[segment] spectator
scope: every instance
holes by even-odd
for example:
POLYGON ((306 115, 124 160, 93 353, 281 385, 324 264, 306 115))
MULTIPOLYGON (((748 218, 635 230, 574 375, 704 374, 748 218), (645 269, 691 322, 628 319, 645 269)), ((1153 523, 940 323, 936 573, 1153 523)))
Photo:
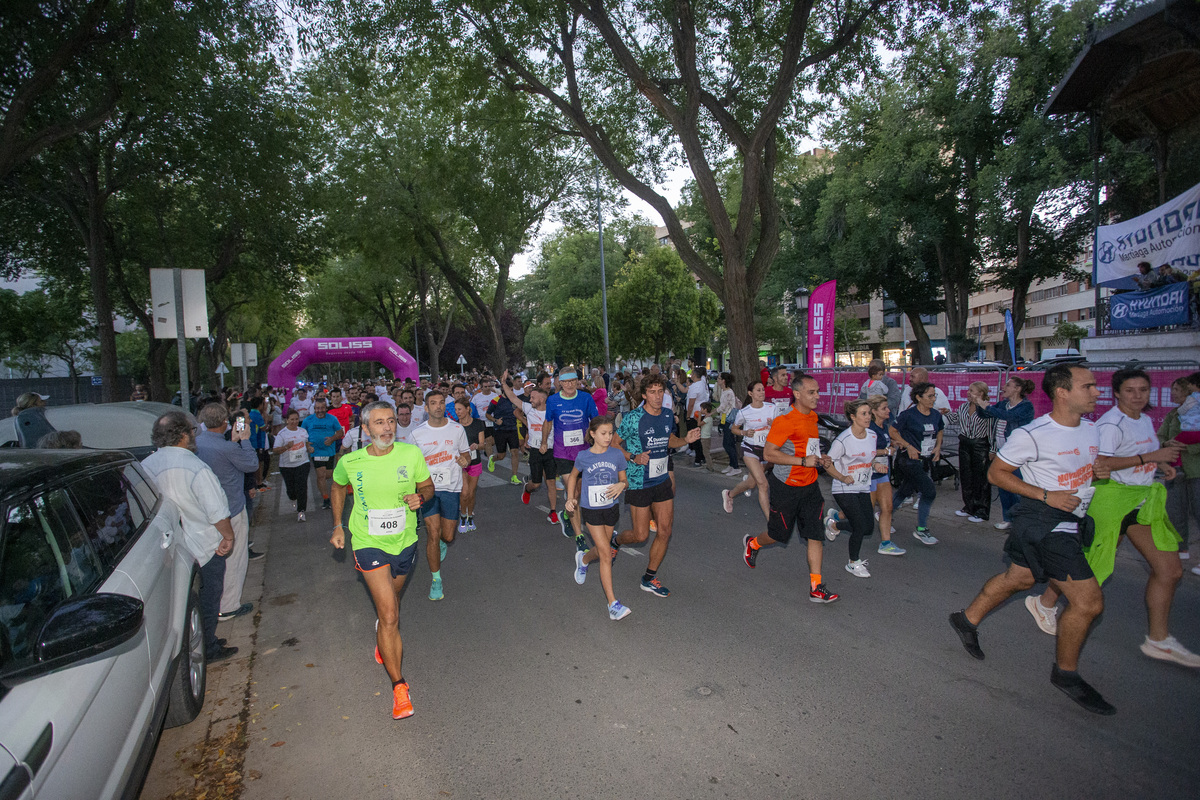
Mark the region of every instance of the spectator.
POLYGON ((224 581, 224 590, 220 599, 220 620, 226 620, 249 612, 254 607, 249 603, 241 604, 241 596, 249 557, 248 538, 249 530, 245 488, 246 474, 254 474, 258 465, 258 456, 248 442, 250 433, 248 424, 241 430, 233 430, 230 439, 226 440, 224 435, 229 426, 229 412, 223 405, 214 403, 205 406, 200 413, 200 421, 205 430, 196 437, 195 448, 197 455, 215 473, 226 496, 228 511, 235 537, 234 547, 228 556, 224 581))
POLYGON ((23 411, 33 408, 41 407, 44 408, 49 397, 35 392, 26 392, 18 397, 15 406, 12 410, 11 415, 15 417, 23 411))
MULTIPOLYGON (((1182 456, 1181 466, 1173 479, 1166 481, 1167 491, 1167 515, 1182 539, 1179 548, 1180 559, 1189 560, 1190 527, 1193 521, 1200 524, 1200 443, 1185 446, 1182 456)), ((1157 433, 1160 444, 1165 445, 1175 439, 1182 429, 1177 408, 1173 408, 1167 414, 1157 433)), ((1181 405, 1193 390, 1187 378, 1181 376, 1171 384, 1171 401, 1177 406, 1181 405)))
POLYGON ((184 545, 198 562, 201 580, 200 608, 208 663, 224 660, 237 653, 238 647, 228 647, 216 634, 220 602, 223 590, 226 562, 235 540, 226 496, 215 473, 194 454, 196 430, 188 415, 180 411, 170 411, 157 419, 152 430, 152 442, 158 449, 141 463, 163 494, 174 503, 180 514, 184 545))
POLYGON ((1146 261, 1142 261, 1137 264, 1138 273, 1132 279, 1138 290, 1144 291, 1154 288, 1158 285, 1158 276, 1152 271, 1152 267, 1150 263, 1146 261))
POLYGON ((37 442, 37 449, 82 449, 82 438, 79 432, 72 430, 57 430, 43 435, 37 442))

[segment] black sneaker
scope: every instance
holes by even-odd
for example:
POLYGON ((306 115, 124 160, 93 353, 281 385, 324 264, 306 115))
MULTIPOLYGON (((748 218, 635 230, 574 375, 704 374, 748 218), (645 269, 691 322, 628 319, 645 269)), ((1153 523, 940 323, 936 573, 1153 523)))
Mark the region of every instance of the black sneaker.
POLYGON ((974 658, 982 660, 986 657, 979 646, 977 628, 968 621, 963 610, 949 615, 949 621, 952 627, 958 634, 966 651, 974 658))
POLYGON ((1102 715, 1114 715, 1116 711, 1115 707, 1105 701, 1100 694, 1076 673, 1062 671, 1054 663, 1051 674, 1051 683, 1083 708, 1090 712, 1102 715))
POLYGON ((573 538, 575 534, 570 523, 570 513, 564 510, 559 516, 559 522, 561 531, 563 536, 569 538, 573 538))
POLYGON ((615 531, 610 538, 610 542, 611 558, 610 563, 615 560, 619 553, 620 549, 620 545, 617 541, 618 534, 615 531))
POLYGON ((322 508, 324 510, 331 510, 331 501, 327 498, 323 499, 322 508))
POLYGON ((752 548, 750 543, 753 538, 750 534, 743 537, 744 551, 744 560, 747 566, 751 568, 755 568, 758 549, 752 548))
POLYGON ((259 552, 252 549, 248 549, 248 560, 253 561, 261 559, 265 557, 265 553, 259 552))
POLYGON ((219 622, 227 621, 243 615, 250 612, 253 608, 253 603, 243 603, 240 607, 231 612, 218 614, 217 618, 219 622))
POLYGON ((215 650, 207 654, 206 662, 210 664, 226 660, 233 656, 238 652, 239 648, 235 646, 227 646, 221 645, 215 650))

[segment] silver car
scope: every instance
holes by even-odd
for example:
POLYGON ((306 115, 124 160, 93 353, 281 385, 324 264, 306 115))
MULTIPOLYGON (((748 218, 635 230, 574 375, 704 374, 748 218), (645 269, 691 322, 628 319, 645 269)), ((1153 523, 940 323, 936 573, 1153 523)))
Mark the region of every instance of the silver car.
POLYGON ((199 578, 194 559, 183 545, 177 509, 154 486, 131 454, 120 452, 0 449, 0 706, 0 798, 104 798, 137 797, 162 727, 184 724, 197 716, 203 703, 207 673, 199 608, 199 578))

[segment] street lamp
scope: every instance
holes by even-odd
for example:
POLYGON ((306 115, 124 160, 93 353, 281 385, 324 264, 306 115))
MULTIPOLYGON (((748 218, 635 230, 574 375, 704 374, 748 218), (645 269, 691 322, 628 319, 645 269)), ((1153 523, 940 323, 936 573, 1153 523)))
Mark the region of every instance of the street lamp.
POLYGON ((796 311, 804 327, 804 332, 801 339, 801 350, 796 361, 803 367, 807 366, 806 362, 807 358, 807 315, 811 291, 806 286, 802 286, 794 291, 794 302, 796 311))

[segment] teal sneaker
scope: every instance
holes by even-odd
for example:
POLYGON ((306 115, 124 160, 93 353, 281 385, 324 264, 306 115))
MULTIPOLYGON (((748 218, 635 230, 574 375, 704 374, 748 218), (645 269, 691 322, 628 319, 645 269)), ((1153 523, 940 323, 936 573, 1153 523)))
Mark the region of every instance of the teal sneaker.
POLYGON ((439 541, 439 560, 445 560, 448 550, 448 544, 444 541, 439 541))
POLYGON ((906 550, 900 547, 890 540, 881 543, 878 548, 877 552, 884 555, 897 556, 901 556, 905 554, 906 550))
POLYGON ((430 601, 441 601, 444 597, 442 577, 438 576, 432 580, 429 596, 430 601))
POLYGON ((914 537, 923 544, 931 546, 937 544, 939 540, 930 533, 928 527, 917 527, 913 534, 914 537))

